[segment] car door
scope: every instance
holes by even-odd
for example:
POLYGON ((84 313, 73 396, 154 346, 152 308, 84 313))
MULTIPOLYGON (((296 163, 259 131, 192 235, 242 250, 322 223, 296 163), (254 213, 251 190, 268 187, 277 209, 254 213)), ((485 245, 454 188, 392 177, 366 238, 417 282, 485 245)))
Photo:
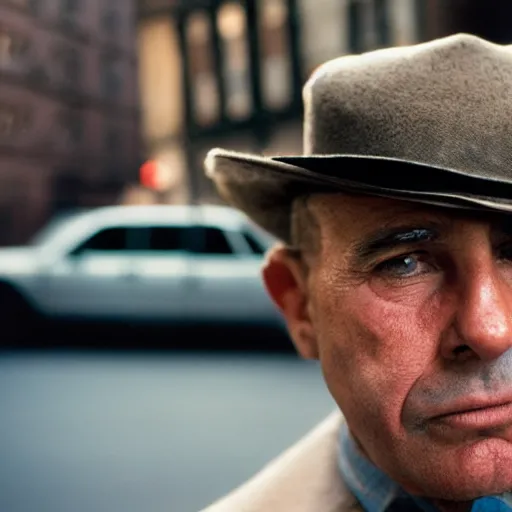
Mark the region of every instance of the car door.
POLYGON ((131 261, 129 248, 132 232, 128 226, 108 226, 94 231, 55 262, 46 277, 47 281, 45 288, 47 296, 46 302, 50 314, 87 318, 106 318, 123 316, 137 308, 133 298, 133 282, 130 278, 131 274, 131 261))
POLYGON ((181 320, 185 311, 185 300, 188 259, 183 247, 187 244, 181 240, 183 229, 179 227, 165 226, 127 225, 100 229, 66 254, 51 270, 46 284, 47 302, 53 314, 94 319, 105 319, 150 321, 159 320, 174 321, 181 320))
POLYGON ((176 323, 183 320, 186 313, 190 259, 190 255, 187 249, 187 231, 183 226, 162 225, 143 226, 138 229, 138 246, 132 250, 130 275, 131 285, 131 292, 137 297, 138 309, 136 314, 150 320, 176 323))
POLYGON ((191 229, 192 235, 191 258, 189 279, 188 314, 199 320, 211 322, 240 322, 261 321, 275 316, 274 309, 265 291, 261 276, 262 255, 251 251, 239 232, 221 229, 214 226, 196 226, 191 229))

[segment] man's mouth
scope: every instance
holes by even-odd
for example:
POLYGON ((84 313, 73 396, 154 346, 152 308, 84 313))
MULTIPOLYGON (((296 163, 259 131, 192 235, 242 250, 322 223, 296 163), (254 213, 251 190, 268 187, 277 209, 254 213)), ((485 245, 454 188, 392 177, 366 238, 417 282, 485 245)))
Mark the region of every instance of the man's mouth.
POLYGON ((469 402, 432 417, 431 421, 460 430, 482 430, 502 428, 508 425, 512 425, 512 400, 508 400, 482 402, 474 401, 474 403, 469 402))

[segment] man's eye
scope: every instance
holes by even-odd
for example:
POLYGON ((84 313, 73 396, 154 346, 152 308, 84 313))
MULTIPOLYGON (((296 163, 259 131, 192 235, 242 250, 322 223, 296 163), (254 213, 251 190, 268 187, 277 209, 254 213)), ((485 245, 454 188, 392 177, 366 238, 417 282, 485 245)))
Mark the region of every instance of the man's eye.
POLYGON ((390 259, 378 264, 375 269, 377 273, 385 277, 412 277, 424 273, 429 270, 429 265, 420 259, 420 255, 414 254, 409 254, 390 259))

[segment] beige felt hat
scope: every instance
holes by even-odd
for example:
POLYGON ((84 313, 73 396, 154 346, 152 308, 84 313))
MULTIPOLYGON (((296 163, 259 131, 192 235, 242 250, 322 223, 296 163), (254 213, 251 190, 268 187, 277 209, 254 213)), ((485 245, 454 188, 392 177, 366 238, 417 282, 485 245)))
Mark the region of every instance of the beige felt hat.
POLYGON ((347 191, 454 207, 512 212, 512 48, 491 43, 471 35, 460 34, 421 44, 380 50, 359 55, 344 56, 326 63, 315 72, 304 88, 304 152, 302 156, 264 157, 218 149, 210 151, 206 160, 207 175, 213 179, 220 193, 228 202, 242 210, 258 224, 284 241, 289 241, 291 205, 297 196, 318 191, 347 191))

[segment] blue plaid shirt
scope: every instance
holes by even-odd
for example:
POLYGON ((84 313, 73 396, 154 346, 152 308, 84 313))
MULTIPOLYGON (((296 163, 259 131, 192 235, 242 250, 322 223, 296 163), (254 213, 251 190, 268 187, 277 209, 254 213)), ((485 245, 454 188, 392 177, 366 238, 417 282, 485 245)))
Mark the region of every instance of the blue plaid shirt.
MULTIPOLYGON (((351 491, 356 497, 366 512, 392 512, 396 510, 404 510, 422 512, 437 512, 436 508, 426 500, 409 495, 401 487, 375 466, 360 452, 350 434, 347 424, 343 422, 340 434, 340 452, 339 463, 342 476, 351 491)), ((512 492, 489 498, 480 498, 473 503, 472 512, 512 512, 512 492)))

